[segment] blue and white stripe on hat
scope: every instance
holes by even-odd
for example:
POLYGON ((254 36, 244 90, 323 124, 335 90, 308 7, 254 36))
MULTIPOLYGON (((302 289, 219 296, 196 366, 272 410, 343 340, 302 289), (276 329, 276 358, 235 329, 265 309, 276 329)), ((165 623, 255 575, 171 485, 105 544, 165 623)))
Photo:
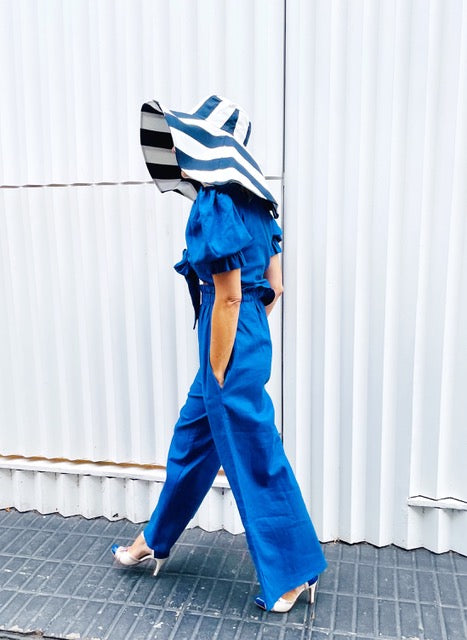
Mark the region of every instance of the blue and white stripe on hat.
POLYGON ((200 185, 221 185, 233 182, 238 183, 254 194, 270 202, 273 215, 277 218, 277 203, 267 187, 265 179, 258 164, 245 148, 251 134, 251 122, 243 109, 229 100, 213 95, 202 102, 190 113, 168 110, 155 100, 142 104, 140 136, 144 158, 150 174, 159 189, 163 192, 172 190, 194 200, 200 185))

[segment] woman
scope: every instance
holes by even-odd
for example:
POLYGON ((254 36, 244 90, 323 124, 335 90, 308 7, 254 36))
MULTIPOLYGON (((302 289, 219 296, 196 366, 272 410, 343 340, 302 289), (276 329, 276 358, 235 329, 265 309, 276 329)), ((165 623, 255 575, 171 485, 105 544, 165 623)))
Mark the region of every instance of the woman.
POLYGON ((167 477, 157 505, 147 525, 130 547, 113 545, 112 551, 120 563, 130 566, 152 557, 156 561, 155 576, 159 572, 173 545, 196 512, 222 464, 237 503, 262 592, 255 600, 258 607, 276 612, 288 612, 304 590, 312 603, 319 573, 325 569, 326 563, 296 480, 286 456, 274 422, 274 407, 264 387, 270 376, 271 362, 271 342, 267 317, 282 292, 282 278, 279 258, 281 231, 276 222, 277 205, 256 162, 246 150, 251 124, 244 110, 224 98, 210 96, 191 113, 172 112, 153 100, 142 107, 141 140, 145 160, 152 177, 161 191, 173 190, 194 199, 186 229, 186 247, 182 261, 174 266, 187 280, 198 323, 200 366, 174 430, 167 461, 167 477))

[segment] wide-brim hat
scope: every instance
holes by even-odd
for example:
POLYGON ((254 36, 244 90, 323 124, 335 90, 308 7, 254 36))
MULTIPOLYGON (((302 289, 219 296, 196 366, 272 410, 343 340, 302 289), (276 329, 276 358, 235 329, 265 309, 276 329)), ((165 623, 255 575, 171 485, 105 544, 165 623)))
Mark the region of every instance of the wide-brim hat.
POLYGON ((153 180, 161 192, 174 191, 194 200, 201 185, 224 185, 230 183, 238 183, 255 195, 270 202, 272 215, 277 218, 277 203, 267 187, 266 181, 258 164, 246 149, 251 131, 251 123, 245 111, 229 99, 212 94, 188 113, 168 109, 155 100, 145 102, 141 108, 140 140, 146 165, 153 180))

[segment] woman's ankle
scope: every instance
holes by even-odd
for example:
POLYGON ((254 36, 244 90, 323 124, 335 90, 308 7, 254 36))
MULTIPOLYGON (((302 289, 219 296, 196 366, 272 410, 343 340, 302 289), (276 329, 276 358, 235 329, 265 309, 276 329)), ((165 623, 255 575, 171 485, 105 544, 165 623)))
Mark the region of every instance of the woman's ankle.
POLYGON ((145 540, 144 536, 141 532, 137 537, 129 548, 133 556, 140 557, 146 555, 152 551, 147 544, 145 540))

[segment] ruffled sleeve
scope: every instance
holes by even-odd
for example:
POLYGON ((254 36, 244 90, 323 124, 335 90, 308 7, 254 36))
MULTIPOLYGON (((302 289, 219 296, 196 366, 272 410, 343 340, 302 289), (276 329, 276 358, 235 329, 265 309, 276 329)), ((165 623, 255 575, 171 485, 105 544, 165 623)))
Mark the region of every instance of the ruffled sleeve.
POLYGON ((279 243, 282 242, 282 231, 275 219, 271 218, 272 233, 271 246, 270 256, 283 252, 279 243))
POLYGON ((200 189, 189 218, 186 231, 187 250, 189 263, 198 271, 205 271, 214 274, 243 267, 246 263, 242 252, 253 240, 244 223, 229 193, 218 190, 214 187, 200 189))

